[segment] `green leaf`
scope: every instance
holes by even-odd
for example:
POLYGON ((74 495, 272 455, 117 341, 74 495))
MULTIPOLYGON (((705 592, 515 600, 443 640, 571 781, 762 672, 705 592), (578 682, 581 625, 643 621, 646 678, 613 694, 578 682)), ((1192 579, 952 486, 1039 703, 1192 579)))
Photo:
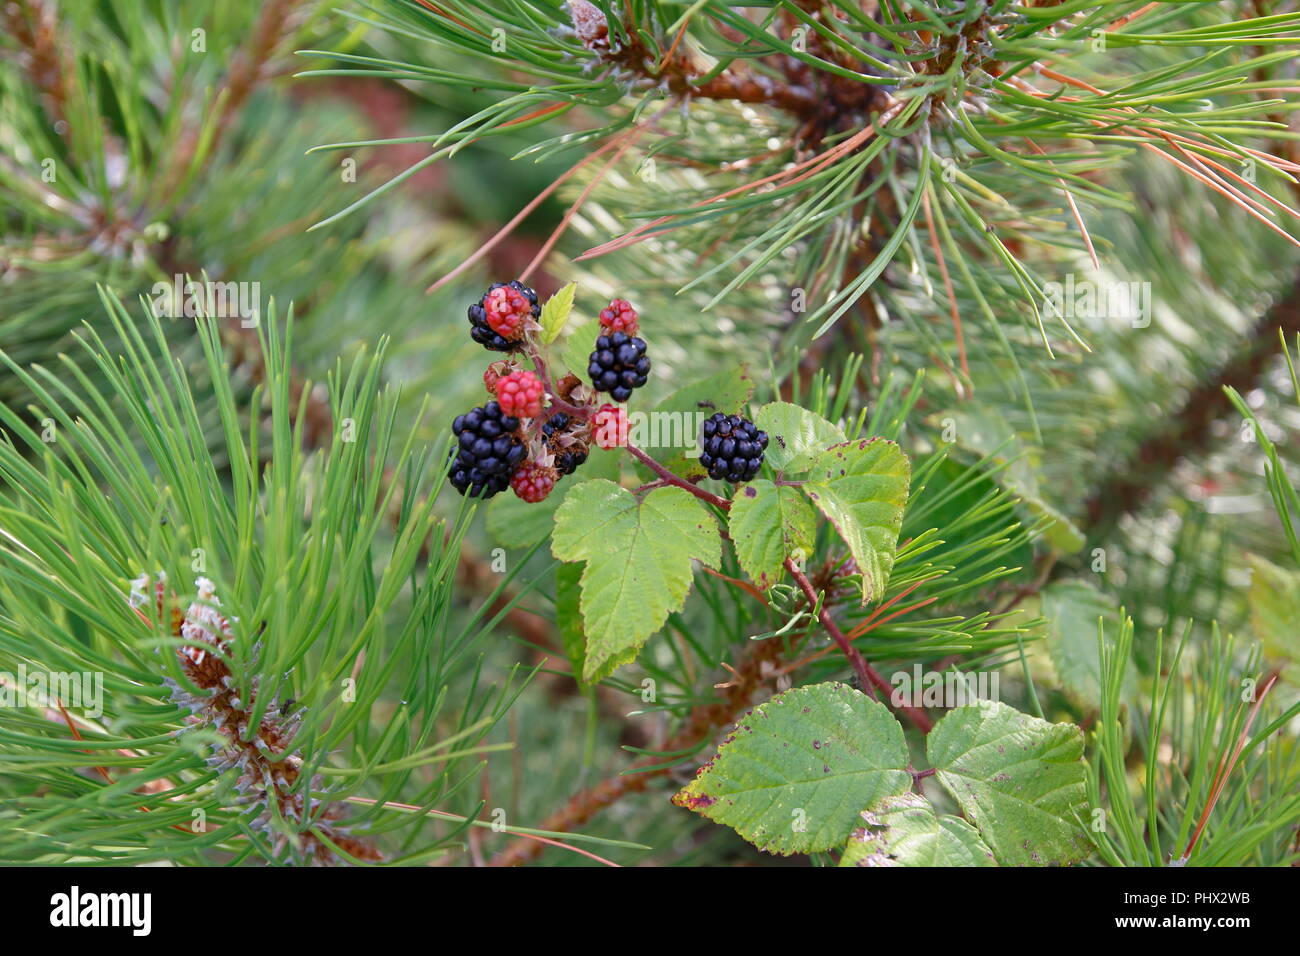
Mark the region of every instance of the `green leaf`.
POLYGON ((676 473, 688 476, 700 476, 706 473, 698 461, 700 431, 704 420, 717 412, 735 414, 742 410, 753 391, 755 384, 746 366, 739 364, 677 390, 660 402, 648 418, 633 415, 629 440, 647 451, 657 460, 676 473), (687 456, 687 450, 694 452, 694 457, 687 456))
POLYGON ((1075 819, 1086 810, 1085 773, 1082 732, 1072 724, 1053 724, 1021 713, 1001 702, 983 702, 951 711, 937 723, 927 738, 927 753, 940 783, 950 792, 1002 865, 1062 865, 1077 862, 1089 854, 1089 843, 1075 819))
POLYGON ((559 506, 561 495, 557 492, 540 502, 531 505, 509 492, 493 497, 486 510, 486 523, 488 531, 500 545, 510 548, 527 548, 546 538, 551 533, 554 523, 554 515, 559 506))
POLYGON ((543 344, 549 344, 557 338, 567 322, 573 306, 577 287, 576 280, 563 287, 543 305, 540 318, 542 329, 540 337, 543 344))
POLYGON ((1297 635, 1296 621, 1300 619, 1300 576, 1252 554, 1249 558, 1252 574, 1248 595, 1251 624, 1256 636, 1261 640, 1266 656, 1275 661, 1294 661, 1300 658, 1300 639, 1297 635))
MULTIPOLYGON (((561 563, 556 570, 556 623, 566 655, 572 666, 574 676, 581 689, 589 686, 582 676, 585 665, 585 639, 580 609, 580 579, 584 569, 584 562, 561 563)), ((611 670, 635 659, 636 649, 632 647, 624 659, 618 660, 611 670)))
POLYGON ((841 428, 807 409, 785 402, 772 402, 759 409, 754 423, 768 434, 770 440, 765 458, 775 469, 788 471, 795 475, 811 467, 817 455, 831 445, 846 442, 846 437, 841 428))
MULTIPOLYGON (((513 549, 526 549, 549 536, 554 526, 554 516, 564 497, 562 485, 547 498, 537 503, 527 503, 513 494, 500 494, 491 499, 486 510, 486 523, 488 531, 501 546, 513 549)), ((616 481, 619 477, 622 452, 591 447, 588 459, 581 467, 583 479, 606 478, 616 481)))
POLYGON ((937 814, 925 796, 909 792, 879 800, 860 815, 864 825, 853 831, 840 862, 840 867, 905 866, 930 867, 938 866, 985 867, 997 865, 993 853, 981 839, 977 830, 957 816, 937 814))
POLYGON ((743 486, 736 494, 729 515, 729 530, 741 567, 760 588, 767 588, 782 578, 784 560, 799 549, 810 555, 815 541, 816 523, 814 510, 798 489, 787 485, 779 486, 766 479, 757 479, 743 486))
POLYGON ((841 683, 827 682, 780 693, 745 716, 691 783, 674 796, 673 802, 732 828, 762 850, 785 855, 820 851, 844 845, 864 805, 909 790, 908 753, 901 727, 884 705, 841 683))
POLYGON ((692 582, 692 558, 716 569, 721 559, 721 540, 714 517, 697 499, 681 488, 657 488, 638 500, 632 493, 609 481, 596 479, 572 487, 557 512, 551 552, 561 561, 586 561, 581 580, 580 605, 586 639, 582 680, 593 684, 632 658, 646 640, 662 626, 670 611, 681 609, 692 582))
MULTIPOLYGON (((1046 647, 1056 673, 1069 695, 1082 707, 1095 710, 1101 699, 1101 666, 1098 641, 1098 619, 1114 621, 1118 610, 1114 601, 1087 582, 1080 580, 1057 581, 1043 590, 1041 598, 1042 615, 1047 619, 1046 647)), ((1122 687, 1122 698, 1132 700, 1136 691, 1135 677, 1131 667, 1127 666, 1122 687)))
POLYGON ((1036 470, 1040 463, 1036 455, 1028 450, 999 410, 970 406, 965 410, 946 413, 956 436, 957 444, 990 459, 1002 467, 998 472, 999 482, 1020 500, 1025 509, 1036 518, 1048 518, 1043 528, 1043 537, 1061 553, 1073 554, 1082 549, 1086 540, 1082 532, 1062 511, 1046 500, 1040 492, 1036 470))
POLYGON ((1049 544, 1064 554, 1077 554, 1086 544, 1086 537, 1082 530, 1068 517, 1054 506, 1039 496, 1019 490, 1012 490, 1024 506, 1034 518, 1047 518, 1049 523, 1044 526, 1042 533, 1049 544))
MULTIPOLYGON (((565 338, 561 353, 561 358, 567 370, 578 376, 582 381, 590 385, 590 377, 587 372, 590 356, 594 348, 595 339, 600 335, 601 326, 598 319, 592 319, 573 327, 565 338)), ((561 377, 557 371, 557 378, 561 377)))
POLYGON ((834 526, 848 546, 861 575, 863 603, 883 597, 892 569, 899 531, 909 490, 910 462, 894 442, 876 438, 834 445, 817 456, 803 489, 834 526))

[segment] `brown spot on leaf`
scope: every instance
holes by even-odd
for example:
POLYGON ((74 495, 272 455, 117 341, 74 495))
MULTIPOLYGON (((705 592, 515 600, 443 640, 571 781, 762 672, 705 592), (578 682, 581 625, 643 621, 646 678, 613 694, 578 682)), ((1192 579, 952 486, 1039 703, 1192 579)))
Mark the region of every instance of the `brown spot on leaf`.
POLYGON ((716 798, 703 794, 693 794, 679 793, 673 797, 673 802, 679 806, 694 810, 700 810, 711 806, 717 802, 716 798))

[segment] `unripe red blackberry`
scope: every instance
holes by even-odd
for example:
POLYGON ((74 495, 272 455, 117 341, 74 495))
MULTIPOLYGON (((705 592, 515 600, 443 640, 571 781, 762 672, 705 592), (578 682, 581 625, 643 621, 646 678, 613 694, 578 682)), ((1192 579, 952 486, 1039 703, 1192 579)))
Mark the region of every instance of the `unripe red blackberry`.
POLYGON ((496 397, 498 384, 501 379, 518 369, 517 363, 511 359, 492 362, 485 371, 483 377, 484 384, 490 396, 496 397))
POLYGON ((739 416, 716 413, 704 422, 702 430, 702 450, 699 461, 711 478, 737 483, 751 480, 759 472, 768 442, 768 436, 751 422, 739 416))
POLYGON ((490 350, 507 352, 516 350, 522 342, 527 322, 540 316, 541 310, 536 291, 515 280, 509 283, 493 283, 476 304, 469 306, 467 313, 471 328, 471 338, 490 350))
POLYGON ((530 503, 536 503, 545 499, 554 488, 558 475, 554 467, 542 465, 530 459, 521 462, 510 480, 510 484, 516 495, 523 500, 530 503))
POLYGON ((526 448, 515 433, 519 425, 518 419, 503 413, 498 402, 492 401, 456 418, 451 428, 458 441, 448 471, 450 482, 462 495, 485 498, 493 496, 508 487, 514 470, 526 455, 526 448))
POLYGON ((645 385, 652 364, 646 353, 646 344, 643 339, 620 332, 614 332, 597 338, 595 350, 590 354, 588 372, 595 390, 608 392, 616 402, 626 402, 631 396, 633 389, 645 385))
POLYGON ((615 299, 610 302, 609 306, 599 313, 599 322, 606 333, 622 332, 630 336, 636 335, 638 328, 638 315, 629 302, 621 299, 615 299))
POLYGON ((559 476, 572 474, 589 456, 586 440, 566 442, 564 436, 572 434, 574 422, 566 413, 557 413, 547 420, 542 430, 550 450, 554 457, 554 463, 559 476))
POLYGON ((496 396, 502 409, 507 415, 525 418, 535 418, 541 414, 545 391, 541 380, 532 372, 525 370, 519 370, 502 377, 497 384, 496 396))
POLYGON ((605 403, 592 417, 593 431, 593 440, 601 449, 613 449, 627 446, 628 440, 628 420, 625 408, 605 403))

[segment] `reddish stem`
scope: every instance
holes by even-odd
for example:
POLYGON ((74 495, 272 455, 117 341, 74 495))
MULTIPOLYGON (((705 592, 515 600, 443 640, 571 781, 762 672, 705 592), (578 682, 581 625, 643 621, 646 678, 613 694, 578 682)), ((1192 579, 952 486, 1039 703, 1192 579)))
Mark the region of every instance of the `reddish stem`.
MULTIPOLYGON (((826 608, 822 606, 818 615, 819 621, 847 658, 856 673, 863 691, 875 697, 875 688, 880 689, 888 698, 893 688, 863 657, 861 653, 842 632, 826 608)), ((664 482, 684 489, 697 497, 726 511, 730 509, 731 502, 703 490, 670 471, 641 450, 629 443, 625 448, 633 457, 647 466, 664 482)), ((817 593, 807 577, 792 559, 786 559, 785 565, 801 588, 811 608, 818 605, 817 593)), ((921 709, 905 705, 898 708, 924 733, 929 733, 934 723, 921 709)))
POLYGON ((1211 791, 1206 805, 1193 834, 1182 856, 1183 864, 1189 859, 1203 832, 1248 739, 1250 730, 1266 697, 1276 682, 1278 675, 1276 671, 1269 675, 1262 691, 1255 700, 1232 753, 1221 760, 1211 784, 1211 791))
POLYGON ((583 406, 577 406, 562 399, 558 395, 554 384, 550 378, 548 370, 540 353, 530 342, 527 348, 528 354, 532 361, 534 369, 549 397, 549 406, 553 409, 584 420, 590 417, 591 408, 583 406))
MULTIPOLYGON (((881 690, 889 698, 893 688, 865 659, 860 652, 842 632, 831 616, 828 609, 823 606, 819 611, 818 618, 824 628, 843 652, 858 677, 861 689, 875 697, 873 687, 881 690)), ((811 607, 816 607, 818 603, 817 593, 808 578, 792 559, 786 559, 785 565, 800 587, 811 607)), ((922 733, 928 734, 934 725, 925 712, 909 705, 898 707, 922 733)))
POLYGON ((645 465, 666 483, 684 489, 700 499, 725 511, 730 509, 732 503, 700 488, 670 471, 643 451, 630 443, 625 446, 628 453, 645 465))

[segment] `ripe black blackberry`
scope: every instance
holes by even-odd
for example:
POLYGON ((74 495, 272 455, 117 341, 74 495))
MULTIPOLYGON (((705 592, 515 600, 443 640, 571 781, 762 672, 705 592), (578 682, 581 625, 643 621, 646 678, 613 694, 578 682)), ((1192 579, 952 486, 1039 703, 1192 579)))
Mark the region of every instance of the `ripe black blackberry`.
POLYGON ((738 416, 716 413, 704 422, 702 432, 702 448, 700 462, 711 478, 737 483, 751 480, 759 472, 769 440, 766 433, 757 429, 753 423, 738 416))
POLYGON ((609 393, 616 403, 626 402, 631 396, 633 389, 645 385, 651 366, 650 360, 646 354, 646 342, 642 339, 619 331, 599 336, 589 359, 588 372, 595 390, 609 393))
POLYGON ((465 496, 488 498, 508 488, 513 472, 526 455, 526 447, 514 433, 519 426, 519 419, 504 414, 497 402, 492 401, 456 418, 451 429, 458 440, 455 455, 449 467, 449 478, 453 486, 465 496))
POLYGON ((479 300, 468 307, 467 315, 471 326, 471 339, 490 350, 508 352, 516 350, 522 344, 525 321, 530 317, 535 320, 540 317, 541 310, 537 293, 516 279, 508 283, 493 283, 479 300))
POLYGON ((558 437, 566 432, 572 424, 571 417, 564 413, 556 413, 543 425, 543 433, 551 447, 554 457, 554 465, 561 476, 572 474, 588 458, 589 452, 587 446, 575 444, 566 448, 558 442, 558 437))

